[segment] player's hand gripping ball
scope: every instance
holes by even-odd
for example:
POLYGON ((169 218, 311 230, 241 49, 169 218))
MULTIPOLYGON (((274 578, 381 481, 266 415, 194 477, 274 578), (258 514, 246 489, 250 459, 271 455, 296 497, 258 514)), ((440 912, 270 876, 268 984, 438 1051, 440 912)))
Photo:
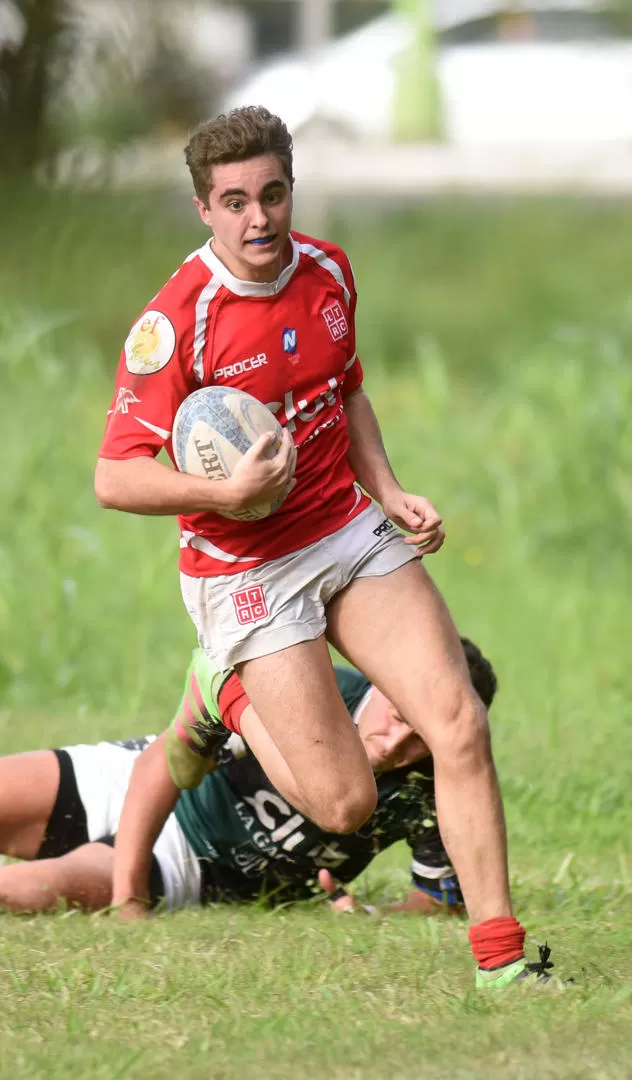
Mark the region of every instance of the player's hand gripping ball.
MULTIPOLYGON (((276 437, 270 447, 270 458, 277 453, 281 444, 282 428, 272 412, 256 398, 242 391, 226 387, 210 386, 195 391, 182 402, 175 416, 172 434, 173 450, 177 467, 182 472, 211 479, 226 479, 231 476, 238 462, 263 434, 272 431, 276 437)), ((222 516, 241 521, 255 521, 267 517, 281 505, 282 499, 232 513, 225 511, 222 516)))

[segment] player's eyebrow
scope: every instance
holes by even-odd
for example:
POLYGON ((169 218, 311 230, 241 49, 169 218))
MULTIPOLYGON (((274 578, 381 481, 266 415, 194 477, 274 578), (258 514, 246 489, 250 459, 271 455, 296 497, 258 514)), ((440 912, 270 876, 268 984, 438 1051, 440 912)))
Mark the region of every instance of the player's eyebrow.
MULTIPOLYGON (((267 181, 262 190, 262 195, 272 190, 281 189, 285 189, 285 185, 284 182, 278 179, 267 181)), ((247 192, 242 189, 233 188, 225 190, 219 197, 222 200, 232 197, 238 196, 243 197, 247 197, 247 192)))

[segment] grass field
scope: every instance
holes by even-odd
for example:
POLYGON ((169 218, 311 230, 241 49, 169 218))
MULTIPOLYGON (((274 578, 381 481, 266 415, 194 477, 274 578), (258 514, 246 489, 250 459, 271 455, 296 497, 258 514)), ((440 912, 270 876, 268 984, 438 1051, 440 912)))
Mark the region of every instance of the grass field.
MULTIPOLYGON (((442 1075, 452 1078, 628 1078, 632 1011, 632 814, 628 805, 632 678, 629 661, 632 486, 632 311, 628 264, 632 206, 534 202, 521 204, 435 203, 376 221, 357 214, 331 226, 351 253, 360 285, 359 340, 368 383, 396 471, 405 484, 430 496, 445 516, 449 542, 431 564, 461 630, 478 642, 497 668, 501 688, 492 712, 496 754, 506 801, 516 906, 535 943, 549 939, 560 974, 577 979, 568 993, 542 999, 475 997, 464 922, 334 918, 321 909, 193 911, 129 927, 104 917, 1 918, 0 1076, 22 1077, 291 1078, 397 1079, 442 1075)), ((3 243, 0 259, 3 468, 0 481, 0 745, 2 752, 156 730, 169 719, 193 639, 178 593, 174 524, 100 512, 92 495, 92 472, 121 341, 138 311, 201 236, 191 216, 173 199, 24 194, 0 200, 3 243)), ((356 887, 374 898, 403 896, 407 889, 407 852, 398 848, 382 856, 356 887)))

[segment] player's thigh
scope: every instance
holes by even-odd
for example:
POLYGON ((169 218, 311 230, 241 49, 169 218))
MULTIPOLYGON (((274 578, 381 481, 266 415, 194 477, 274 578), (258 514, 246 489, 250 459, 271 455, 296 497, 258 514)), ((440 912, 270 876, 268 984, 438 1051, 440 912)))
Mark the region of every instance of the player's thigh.
POLYGON ((438 723, 454 714, 463 698, 471 699, 474 693, 460 640, 446 604, 427 571, 419 561, 413 561, 386 575, 358 577, 329 603, 327 612, 329 640, 387 696, 410 723, 427 736, 438 723))
POLYGON ((288 764, 254 709, 249 704, 241 718, 241 728, 243 736, 250 750, 262 765, 267 776, 279 793, 293 806, 307 817, 311 815, 311 807, 288 764))
POLYGON ((286 761, 250 703, 246 693, 237 675, 233 673, 223 686, 220 698, 220 705, 223 723, 233 731, 239 731, 239 735, 233 734, 226 747, 235 753, 238 748, 231 746, 231 739, 239 739, 243 736, 250 750, 259 762, 265 762, 265 771, 274 786, 296 809, 309 816, 309 809, 286 761))
MULTIPOLYGON (((253 707, 309 804, 319 824, 323 819, 321 811, 338 817, 337 821, 327 821, 332 831, 346 831, 360 823, 361 815, 368 816, 375 804, 375 781, 364 749, 338 689, 325 638, 321 636, 314 641, 306 642, 239 665, 239 675, 253 707)), ((266 760, 260 759, 261 766, 266 770, 266 760)))
POLYGON ((0 758, 0 852, 13 857, 25 859, 35 858, 44 838, 47 826, 57 798, 60 778, 59 760, 51 749, 23 753, 0 758))

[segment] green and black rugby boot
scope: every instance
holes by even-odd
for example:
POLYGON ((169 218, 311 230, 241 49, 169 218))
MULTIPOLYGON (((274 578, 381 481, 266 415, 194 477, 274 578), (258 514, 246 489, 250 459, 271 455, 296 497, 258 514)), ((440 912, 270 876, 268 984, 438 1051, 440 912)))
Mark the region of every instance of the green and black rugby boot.
POLYGON ((207 772, 215 767, 218 753, 232 734, 222 723, 218 702, 219 694, 224 684, 233 673, 233 669, 222 671, 214 666, 202 649, 195 649, 187 674, 184 693, 178 710, 168 729, 165 746, 169 772, 175 784, 182 789, 194 788, 200 783, 207 772))
POLYGON ((564 988, 565 984, 562 980, 550 975, 549 971, 554 965, 549 959, 551 951, 547 944, 543 946, 538 946, 540 958, 538 962, 528 962, 524 957, 510 964, 494 969, 487 969, 477 968, 476 975, 476 989, 490 989, 497 990, 517 987, 560 990, 564 988))

